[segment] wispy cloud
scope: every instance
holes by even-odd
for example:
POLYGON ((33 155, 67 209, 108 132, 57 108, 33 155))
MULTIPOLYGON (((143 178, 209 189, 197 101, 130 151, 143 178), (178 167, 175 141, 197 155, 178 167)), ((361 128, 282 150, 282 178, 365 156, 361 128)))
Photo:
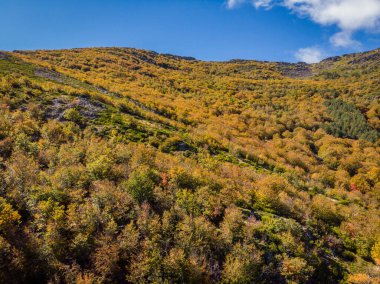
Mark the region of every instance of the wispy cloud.
POLYGON ((330 41, 334 46, 341 47, 347 47, 356 48, 359 43, 351 38, 355 33, 360 30, 379 31, 380 21, 380 0, 228 0, 227 3, 229 8, 235 7, 243 3, 250 3, 258 9, 263 8, 268 9, 276 5, 283 6, 300 16, 309 18, 316 23, 323 25, 336 25, 341 31, 331 37, 330 41))
POLYGON ((342 31, 335 34, 331 37, 330 36, 330 41, 334 46, 339 47, 347 47, 356 48, 361 46, 361 43, 353 39, 352 38, 352 33, 349 31, 342 31))
POLYGON ((244 3, 248 1, 245 0, 228 0, 227 3, 226 2, 228 8, 231 9, 235 8, 244 3))
POLYGON ((271 8, 274 3, 272 0, 255 0, 257 1, 252 1, 253 5, 257 8, 271 8))
POLYGON ((322 50, 316 47, 309 47, 307 48, 303 48, 299 49, 295 55, 296 59, 302 62, 311 63, 316 63, 320 62, 323 58, 323 54, 322 50))

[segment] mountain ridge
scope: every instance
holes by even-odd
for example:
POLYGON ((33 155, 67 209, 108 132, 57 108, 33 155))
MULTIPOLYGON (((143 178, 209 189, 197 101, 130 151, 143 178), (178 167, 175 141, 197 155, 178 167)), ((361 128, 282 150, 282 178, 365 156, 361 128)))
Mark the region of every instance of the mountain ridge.
MULTIPOLYGON (((43 51, 48 52, 63 52, 76 51, 78 52, 88 50, 102 50, 109 51, 121 49, 133 53, 142 53, 153 58, 162 57, 167 57, 168 59, 181 60, 197 62, 201 64, 240 64, 244 65, 255 64, 268 64, 285 76, 293 78, 301 78, 314 76, 319 74, 324 71, 328 71, 337 67, 338 67, 339 63, 350 58, 359 62, 356 63, 364 63, 370 61, 371 59, 377 60, 380 55, 380 48, 358 53, 344 54, 340 56, 327 57, 318 63, 308 64, 304 62, 299 62, 295 63, 285 62, 251 60, 239 59, 233 59, 225 61, 206 61, 195 59, 197 58, 167 54, 161 54, 154 51, 124 47, 123 48, 113 47, 107 47, 99 48, 93 47, 95 48, 81 48, 57 50, 37 50, 33 52, 43 51), (353 59, 357 57, 359 59, 353 59)), ((12 53, 29 53, 34 51, 29 50, 23 51, 16 50, 12 53)))
POLYGON ((103 47, 87 47, 75 48, 53 49, 44 49, 14 50, 10 51, 0 50, 1 53, 13 53, 22 52, 45 51, 52 51, 50 52, 59 51, 81 50, 96 49, 123 49, 130 50, 139 51, 165 56, 172 57, 185 60, 205 62, 212 63, 224 63, 238 61, 247 62, 245 61, 252 62, 275 63, 295 64, 304 63, 302 64, 313 65, 318 64, 324 61, 334 61, 347 57, 359 56, 368 54, 373 53, 380 53, 380 47, 374 49, 358 52, 346 53, 341 55, 333 56, 329 56, 323 59, 317 63, 308 63, 300 61, 299 62, 277 61, 263 60, 234 58, 220 61, 216 60, 204 60, 195 58, 191 56, 179 55, 167 53, 163 53, 157 52, 153 50, 136 48, 130 47, 121 47, 115 46, 109 47, 105 46, 103 47))

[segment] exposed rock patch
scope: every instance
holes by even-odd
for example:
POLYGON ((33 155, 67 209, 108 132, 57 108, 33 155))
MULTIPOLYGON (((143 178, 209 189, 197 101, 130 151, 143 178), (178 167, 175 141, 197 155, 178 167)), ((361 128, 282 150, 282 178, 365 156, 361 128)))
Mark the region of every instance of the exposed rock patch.
POLYGON ((94 119, 99 117, 101 111, 105 110, 105 106, 99 102, 93 101, 86 97, 78 97, 73 99, 69 97, 60 97, 52 100, 52 103, 46 115, 46 117, 51 119, 55 119, 59 121, 63 121, 65 120, 64 116, 66 111, 69 109, 75 109, 79 111, 80 115, 86 118, 90 119, 94 119))
POLYGON ((0 59, 5 60, 9 60, 10 58, 10 57, 7 53, 0 51, 0 59))
POLYGON ((61 74, 57 72, 50 70, 40 68, 42 69, 36 69, 34 73, 35 73, 35 75, 40 77, 55 81, 61 83, 65 82, 64 81, 64 76, 61 74))
POLYGON ((380 60, 380 52, 375 52, 377 53, 372 53, 367 55, 358 57, 348 62, 350 64, 359 64, 369 62, 375 62, 380 60))
POLYGON ((298 78, 309 77, 313 75, 312 72, 310 65, 305 63, 297 63, 295 64, 291 63, 279 62, 278 64, 277 62, 277 67, 281 74, 284 76, 292 78, 298 78))

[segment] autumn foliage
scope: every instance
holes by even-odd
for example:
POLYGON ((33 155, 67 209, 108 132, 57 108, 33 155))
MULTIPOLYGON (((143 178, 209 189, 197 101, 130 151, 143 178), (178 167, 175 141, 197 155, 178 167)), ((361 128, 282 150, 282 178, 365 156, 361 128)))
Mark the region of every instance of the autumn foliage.
POLYGON ((14 52, 0 58, 0 283, 378 283, 380 256, 380 218, 379 77, 379 50, 324 61, 320 64, 303 66, 291 64, 249 61, 207 62, 127 48, 101 48, 54 51, 14 52))

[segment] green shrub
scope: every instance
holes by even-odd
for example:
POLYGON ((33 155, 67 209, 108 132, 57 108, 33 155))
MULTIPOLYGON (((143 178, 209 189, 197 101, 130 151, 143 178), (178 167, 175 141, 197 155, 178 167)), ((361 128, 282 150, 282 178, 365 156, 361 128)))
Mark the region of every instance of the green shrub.
POLYGON ((330 116, 332 117, 333 121, 325 126, 326 130, 329 134, 339 137, 345 138, 360 139, 364 139, 373 142, 377 141, 380 137, 379 132, 375 130, 370 126, 365 117, 355 105, 347 103, 339 99, 325 101, 325 105, 330 116))
POLYGON ((151 170, 138 170, 133 172, 127 181, 126 188, 128 192, 138 203, 143 203, 144 201, 153 202, 154 198, 153 190, 155 185, 159 179, 158 175, 151 170))

